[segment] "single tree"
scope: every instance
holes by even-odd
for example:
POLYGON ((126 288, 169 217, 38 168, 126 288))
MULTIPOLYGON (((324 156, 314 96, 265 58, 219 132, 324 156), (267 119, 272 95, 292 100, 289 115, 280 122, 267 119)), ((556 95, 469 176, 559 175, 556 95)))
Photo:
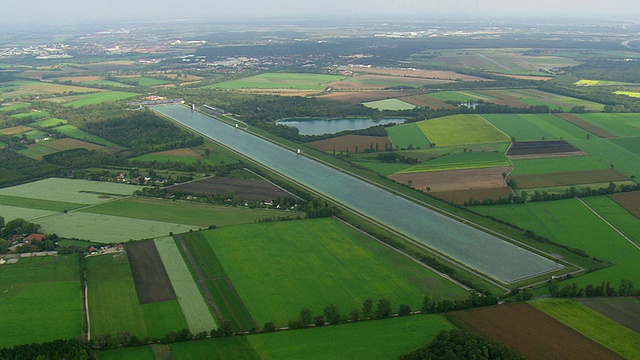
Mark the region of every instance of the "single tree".
POLYGON ((380 299, 377 305, 376 316, 376 317, 380 319, 384 318, 388 318, 392 313, 391 305, 389 300, 387 299, 380 299))
POLYGON ((367 299, 363 302, 362 313, 362 314, 364 318, 368 318, 371 317, 373 305, 373 301, 369 299, 367 299))
POLYGON ((308 308, 303 308, 300 313, 300 319, 303 326, 307 326, 311 324, 313 322, 313 318, 311 310, 308 308))

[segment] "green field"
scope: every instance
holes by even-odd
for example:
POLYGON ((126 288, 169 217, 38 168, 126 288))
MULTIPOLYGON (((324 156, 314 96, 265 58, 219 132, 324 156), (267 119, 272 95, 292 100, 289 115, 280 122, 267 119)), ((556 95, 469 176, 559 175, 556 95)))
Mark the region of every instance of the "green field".
POLYGON ((17 218, 20 218, 31 221, 38 218, 55 214, 57 212, 51 211, 41 210, 19 207, 0 205, 0 216, 4 217, 6 222, 10 221, 17 218))
POLYGON ((562 172, 571 172, 607 169, 610 165, 593 156, 571 156, 567 157, 556 157, 532 159, 513 159, 514 169, 511 176, 542 174, 550 174, 562 172))
POLYGON ((602 315, 588 308, 573 300, 557 299, 547 299, 530 302, 533 306, 613 351, 628 359, 635 359, 640 358, 640 334, 633 331, 602 315))
POLYGON ((140 305, 138 299, 129 264, 126 254, 121 253, 116 255, 108 255, 92 256, 87 259, 87 285, 92 338, 98 335, 109 334, 116 334, 121 331, 126 331, 141 338, 148 337, 161 337, 170 331, 176 331, 188 327, 177 300, 140 305))
POLYGON ((615 94, 620 95, 628 96, 634 98, 640 98, 640 92, 630 91, 616 91, 615 94))
POLYGON ((455 115, 418 122, 417 124, 421 131, 426 135, 430 142, 440 146, 460 145, 482 143, 492 143, 503 141, 508 141, 509 137, 493 126, 478 115, 455 115))
POLYGON ((30 124, 31 126, 46 127, 53 127, 67 124, 67 120, 54 118, 50 118, 42 120, 41 120, 34 122, 30 124))
MULTIPOLYGON (((105 102, 116 101, 130 98, 139 95, 139 94, 127 92, 115 91, 109 92, 102 92, 83 95, 71 97, 67 99, 64 103, 65 106, 78 107, 97 104, 105 102)), ((57 100, 61 101, 65 101, 65 98, 58 98, 57 100)))
MULTIPOLYGON (((584 250, 590 255, 615 264, 610 267, 578 277, 574 280, 581 286, 592 284, 598 285, 603 281, 611 281, 612 285, 618 286, 621 279, 629 279, 636 283, 640 283, 640 268, 636 265, 640 259, 640 250, 625 239, 577 199, 540 202, 514 205, 482 207, 476 207, 475 211, 504 220, 557 242, 568 246, 584 250)), ((627 228, 628 224, 617 224, 615 217, 606 219, 619 229, 626 232, 626 236, 636 239, 640 234, 636 231, 630 233, 627 228)), ((595 210, 605 215, 612 210, 601 209, 596 202, 603 201, 596 198, 589 198, 584 200, 593 205, 595 210)), ((640 224, 640 220, 635 219, 636 230, 640 224)))
POLYGON ((442 101, 467 102, 471 101, 471 102, 479 100, 491 100, 495 98, 482 94, 471 91, 440 91, 442 92, 429 93, 428 96, 442 101))
POLYGON ((325 90, 323 84, 344 79, 340 76, 319 74, 289 73, 266 73, 263 74, 237 80, 229 81, 211 85, 204 87, 206 88, 227 89, 231 90, 238 89, 287 89, 310 90, 325 90))
POLYGON ((122 88, 132 87, 129 85, 123 84, 118 82, 107 80, 97 80, 93 81, 88 81, 79 83, 82 85, 95 86, 108 86, 122 88))
POLYGON ((59 339, 71 339, 82 334, 82 301, 80 285, 78 258, 75 254, 66 256, 53 256, 26 258, 21 259, 15 264, 0 266, 0 304, 2 304, 2 321, 0 321, 0 348, 22 344, 37 343, 59 339))
POLYGON ((42 143, 31 145, 25 149, 19 150, 17 152, 25 156, 38 160, 42 160, 43 156, 46 155, 58 152, 59 150, 52 149, 46 146, 42 143))
MULTIPOLYGON (((201 232, 189 233, 175 239, 182 253, 187 255, 187 251, 194 258, 195 266, 190 261, 190 267, 195 276, 202 274, 197 280, 203 282, 216 305, 217 310, 216 315, 219 324, 226 320, 231 321, 235 329, 245 331, 257 327, 257 326, 248 310, 239 296, 232 286, 231 282, 223 268, 215 253, 201 232), (200 272, 196 271, 196 265, 200 272)), ((185 259, 190 258, 185 255, 185 259)))
MULTIPOLYGON (((122 78, 127 82, 131 82, 136 84, 136 86, 142 86, 146 87, 150 86, 163 85, 168 84, 171 82, 165 80, 147 77, 135 77, 131 78, 122 78)), ((104 84, 104 80, 103 79, 102 84, 104 84)))
POLYGON ((415 108, 415 105, 413 105, 398 99, 385 99, 387 100, 382 100, 363 103, 361 104, 367 107, 376 109, 381 110, 410 110, 415 108))
POLYGON ((172 237, 166 237, 155 240, 155 244, 172 284, 188 326, 192 333, 198 333, 204 331, 210 331, 218 326, 212 316, 211 313, 189 271, 172 237))
POLYGON ((20 207, 34 209, 45 210, 57 212, 62 212, 66 210, 72 210, 81 207, 81 204, 67 202, 55 201, 33 198, 27 198, 4 195, 0 195, 0 205, 20 207))
POLYGON ((502 152, 467 152, 465 153, 455 153, 439 157, 421 164, 401 170, 399 173, 412 173, 436 171, 457 170, 498 167, 507 167, 512 165, 502 152))
POLYGON ((489 115, 482 115, 482 117, 506 134, 514 138, 518 141, 553 140, 566 139, 585 139, 588 132, 577 127, 551 114, 493 114, 489 115))
POLYGON ((640 155, 640 137, 626 137, 622 138, 613 138, 609 139, 610 141, 619 146, 635 154, 640 155))
POLYGON ((118 147, 118 145, 94 135, 85 132, 72 125, 62 125, 54 128, 54 130, 76 139, 98 144, 109 147, 118 147))
POLYGON ((92 338, 98 335, 111 334, 116 334, 121 331, 125 331, 142 338, 147 335, 142 310, 139 304, 127 256, 122 253, 115 256, 111 255, 94 256, 87 259, 87 276, 88 304, 92 338))
POLYGON ((131 195, 135 190, 140 188, 136 186, 113 183, 73 179, 51 178, 47 179, 7 188, 0 189, 0 195, 5 195, 33 199, 80 204, 95 204, 113 199, 131 195))
POLYGON ((584 106, 587 111, 602 111, 605 105, 597 103, 575 98, 565 96, 541 91, 533 89, 527 89, 515 90, 511 89, 509 90, 502 90, 500 91, 511 97, 515 97, 518 102, 530 105, 547 105, 551 109, 558 108, 568 112, 575 106, 584 106))
POLYGON ((71 212, 64 214, 58 214, 38 221, 46 233, 55 233, 63 237, 94 241, 104 243, 114 243, 132 240, 149 239, 168 235, 171 233, 180 233, 193 230, 194 226, 185 225, 166 222, 143 220, 118 216, 103 215, 81 212, 71 212))
POLYGON ((596 126, 622 137, 636 136, 640 136, 640 114, 628 113, 599 113, 597 114, 576 114, 576 116, 596 126))
POLYGON ((48 112, 44 111, 33 111, 31 112, 21 113, 13 115, 10 117, 17 119, 31 118, 34 120, 38 119, 47 118, 51 116, 52 115, 48 112))
POLYGON ((408 124, 398 125, 387 128, 387 132, 395 149, 427 148, 431 145, 431 144, 427 138, 418 127, 417 123, 410 123, 408 124))
POLYGON ((131 360, 156 360, 150 346, 144 347, 124 348, 108 351, 101 351, 96 354, 98 360, 120 360, 124 359, 131 360))
POLYGON ((333 219, 320 219, 258 224, 223 228, 203 233, 251 314, 258 324, 272 321, 281 324, 298 318, 301 307, 308 307, 318 315, 328 304, 336 304, 343 313, 359 308, 365 299, 388 298, 395 309, 403 302, 417 309, 424 294, 431 294, 436 298, 460 298, 465 296, 465 291, 397 253, 382 246, 360 233, 333 219))
POLYGON ((377 161, 366 161, 355 161, 355 163, 382 175, 387 176, 396 173, 400 172, 413 166, 413 165, 409 164, 399 163, 385 163, 377 161))
MULTIPOLYGON (((275 333, 212 339, 185 343, 175 343, 170 346, 175 359, 235 359, 239 360, 278 359, 392 359, 430 343, 440 331, 454 329, 453 325, 441 315, 421 315, 376 321, 367 321, 338 326, 328 326, 303 330, 275 332, 275 333)), ((153 359, 146 357, 142 359, 153 359)))
POLYGON ((119 216, 138 219, 173 223, 198 226, 204 228, 210 225, 223 226, 257 222, 262 219, 281 216, 285 214, 275 210, 248 209, 243 207, 235 207, 206 204, 187 201, 175 201, 141 197, 134 197, 118 201, 111 202, 83 210, 88 213, 119 216))
POLYGON ((31 104, 27 103, 20 103, 16 104, 7 106, 0 106, 0 112, 7 112, 12 111, 31 106, 31 104))
POLYGON ((249 341, 257 352, 268 358, 279 359, 393 359, 403 354, 414 350, 431 342, 440 331, 454 329, 453 325, 441 315, 421 315, 377 321, 369 321, 340 326, 323 327, 301 331, 291 331, 253 336, 249 337, 249 341))
POLYGON ((612 199, 608 197, 589 197, 582 200, 593 209, 608 222, 628 237, 632 241, 640 246, 640 232, 637 230, 640 229, 640 220, 617 203, 612 199))
MULTIPOLYGON (((577 139, 568 141, 573 145, 579 148, 594 157, 599 159, 610 166, 612 165, 618 171, 630 177, 635 176, 640 176, 640 154, 631 151, 624 147, 618 145, 610 139, 598 139, 582 140, 577 139)), ((637 183, 638 179, 635 180, 637 183)))
POLYGON ((214 164, 213 162, 203 157, 199 157, 181 156, 173 155, 151 154, 145 154, 128 159, 132 161, 155 162, 163 163, 166 162, 171 162, 178 163, 193 164, 197 162, 201 162, 210 164, 214 164))

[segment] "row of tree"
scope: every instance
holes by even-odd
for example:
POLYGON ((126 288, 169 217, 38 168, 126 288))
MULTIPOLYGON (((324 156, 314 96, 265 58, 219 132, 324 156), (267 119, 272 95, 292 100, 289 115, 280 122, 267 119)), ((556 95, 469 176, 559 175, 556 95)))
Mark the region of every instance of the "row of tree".
MULTIPOLYGON (((578 286, 577 283, 573 283, 560 287, 560 282, 556 279, 552 279, 547 282, 552 297, 604 297, 627 296, 640 296, 640 289, 635 289, 632 281, 628 279, 622 279, 618 288, 612 285, 610 281, 603 281, 600 285, 588 284, 587 286, 583 287, 578 286)), ((569 276, 560 280, 570 279, 572 278, 569 276)))

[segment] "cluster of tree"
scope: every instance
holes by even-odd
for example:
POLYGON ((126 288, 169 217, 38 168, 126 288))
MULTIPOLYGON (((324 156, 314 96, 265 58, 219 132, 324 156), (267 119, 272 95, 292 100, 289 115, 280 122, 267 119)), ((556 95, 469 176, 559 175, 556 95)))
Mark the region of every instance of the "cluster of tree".
POLYGON ((419 162, 417 158, 406 157, 400 154, 392 152, 388 152, 386 153, 382 153, 377 155, 374 159, 387 163, 398 163, 411 164, 415 164, 419 162))
POLYGON ((21 218, 14 219, 5 223, 5 219, 0 216, 0 236, 7 238, 11 237, 15 235, 19 235, 37 233, 40 229, 40 225, 27 221, 21 218))
MULTIPOLYGON (((616 184, 612 182, 607 187, 595 188, 587 187, 580 189, 573 187, 567 188, 564 192, 560 193, 555 192, 551 193, 544 191, 536 191, 531 195, 525 191, 521 191, 519 195, 510 195, 506 197, 501 197, 497 199, 486 199, 481 201, 471 198, 462 205, 466 206, 470 206, 510 204, 518 204, 526 202, 535 202, 568 199, 579 197, 586 197, 606 195, 617 193, 636 191, 640 190, 640 184, 616 184)), ((513 189, 517 186, 512 179, 508 183, 513 189)))
POLYGON ((38 180, 53 176, 64 175, 65 171, 60 167, 46 163, 42 163, 38 161, 17 153, 8 149, 4 149, 0 148, 0 187, 5 187, 25 182, 38 180))
MULTIPOLYGON (((618 288, 612 286, 610 281, 603 282, 599 285, 589 284, 585 287, 579 287, 576 282, 561 287, 558 279, 552 279, 547 282, 551 297, 558 297, 562 298, 567 297, 604 297, 627 296, 640 296, 640 289, 635 289, 632 281, 628 279, 622 279, 618 288)), ((559 280, 566 280, 572 278, 569 274, 559 280)))
POLYGON ((67 359, 90 360, 96 359, 96 356, 92 348, 85 342, 77 340, 56 340, 56 341, 34 344, 21 345, 10 348, 6 348, 0 349, 0 359, 67 359))
POLYGON ((203 144, 203 138, 181 129, 171 123, 160 118, 154 113, 148 110, 132 112, 126 113, 124 117, 112 118, 105 121, 95 122, 89 122, 81 126, 83 130, 120 145, 126 147, 136 154, 142 154, 180 148, 197 146, 203 144))
POLYGON ((447 331, 443 329, 430 344, 412 352, 399 357, 399 360, 464 359, 487 360, 499 359, 506 360, 516 360, 523 359, 510 349, 494 341, 488 340, 481 336, 472 334, 464 330, 459 330, 456 329, 447 331))
POLYGON ((321 199, 315 197, 310 199, 307 203, 301 205, 300 210, 305 212, 308 218, 316 218, 329 217, 334 216, 340 214, 340 209, 333 205, 321 199))
POLYGON ((112 350, 121 347, 134 347, 145 346, 152 343, 171 344, 171 343, 189 341, 195 339, 203 339, 209 337, 209 332, 205 331, 195 334, 191 333, 189 329, 186 328, 179 331, 170 331, 161 338, 148 338, 141 339, 127 332, 119 332, 114 336, 110 334, 99 335, 92 338, 88 343, 89 347, 96 350, 112 350))
MULTIPOLYGON (((372 300, 368 299, 363 302, 362 309, 355 309, 347 314, 341 314, 338 307, 332 304, 324 308, 322 314, 316 315, 308 308, 304 308, 300 311, 300 315, 299 319, 289 321, 288 328, 292 330, 307 327, 314 325, 317 327, 329 324, 335 325, 350 322, 355 322, 368 319, 382 319, 390 317, 394 314, 389 299, 380 299, 374 308, 374 304, 372 300)), ((401 304, 397 313, 401 316, 406 316, 413 313, 408 305, 401 304)))
POLYGON ((473 308, 483 307, 496 305, 498 302, 498 298, 488 295, 483 295, 476 291, 471 291, 469 297, 464 300, 442 300, 438 302, 433 301, 432 296, 425 296, 423 299, 421 311, 427 314, 440 313, 444 313, 452 311, 463 310, 473 308))

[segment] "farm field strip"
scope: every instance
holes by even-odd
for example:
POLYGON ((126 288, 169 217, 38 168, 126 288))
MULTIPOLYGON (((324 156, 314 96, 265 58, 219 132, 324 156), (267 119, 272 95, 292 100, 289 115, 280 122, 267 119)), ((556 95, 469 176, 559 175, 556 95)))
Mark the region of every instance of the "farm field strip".
POLYGON ((640 334, 639 334, 588 308, 573 300, 557 299, 546 299, 530 302, 533 306, 586 336, 626 358, 640 358, 640 334))
POLYGON ((576 114, 577 117, 593 125, 615 134, 621 137, 640 136, 640 115, 632 113, 595 113, 593 114, 576 114))
POLYGON ((640 334, 640 300, 636 298, 627 298, 585 298, 577 299, 581 304, 599 313, 640 334))
POLYGON ((582 129, 602 138, 606 138, 617 137, 617 135, 611 132, 601 128, 593 124, 582 119, 574 114, 566 113, 559 113, 554 115, 577 126, 582 129))
POLYGON ((561 173, 584 171, 605 170, 611 168, 608 164, 593 156, 585 156, 553 157, 544 158, 524 159, 513 159, 514 169, 510 176, 533 175, 561 173))
POLYGON ((546 189, 564 186, 581 185, 596 188, 607 187, 612 182, 622 182, 627 183, 630 178, 612 169, 602 169, 600 170, 564 172, 557 172, 546 174, 517 175, 512 178, 517 181, 517 189, 539 189, 544 192, 546 189))
POLYGON ((583 360, 588 359, 614 359, 619 358, 612 351, 597 343, 575 330, 565 325, 527 303, 514 303, 494 307, 475 309, 448 313, 447 317, 455 324, 470 331, 478 333, 497 341, 517 352, 520 356, 543 359, 554 358, 583 360))
POLYGON ((188 269, 172 237, 163 237, 154 241, 177 296, 181 308, 192 333, 197 333, 218 328, 218 325, 213 318, 188 269))
POLYGON ((640 219, 640 190, 635 192, 627 193, 623 193, 613 194, 608 196, 630 213, 640 219))
POLYGON ((67 124, 68 120, 61 119, 55 118, 51 118, 47 119, 41 120, 31 123, 30 125, 34 126, 45 127, 52 127, 59 126, 67 124))
POLYGON ((2 321, 0 321, 0 348, 11 347, 17 345, 50 341, 62 338, 70 339, 82 335, 82 299, 81 295, 78 258, 74 255, 53 256, 22 258, 15 264, 0 266, 0 303, 2 303, 2 321))
POLYGON ((476 169, 484 168, 503 167, 511 165, 508 160, 498 160, 490 161, 492 160, 473 162, 455 162, 443 164, 433 164, 427 163, 404 169, 398 172, 400 174, 419 173, 424 172, 447 171, 453 170, 476 169))
POLYGON ((200 286, 202 292, 218 320, 217 323, 221 323, 225 320, 231 321, 236 329, 241 330, 249 330, 256 327, 257 325, 243 301, 240 297, 213 250, 201 232, 185 234, 176 238, 176 244, 181 247, 185 256, 188 260, 200 286))
POLYGON ((196 226, 205 228, 211 225, 223 226, 247 223, 252 223, 265 218, 269 218, 281 215, 278 210, 248 209, 241 207, 233 207, 186 201, 176 201, 142 197, 134 197, 121 200, 114 201, 81 210, 88 213, 123 217, 144 220, 186 225, 190 227, 185 230, 196 226))
POLYGON ((435 297, 443 296, 453 298, 464 297, 465 291, 399 254, 386 249, 363 235, 333 219, 317 219, 222 228, 203 233, 237 291, 258 324, 270 321, 280 324, 298 318, 300 309, 306 307, 317 313, 330 304, 336 304, 344 313, 359 307, 365 299, 388 298, 395 308, 404 302, 414 308, 418 307, 424 293, 430 289, 435 297), (269 271, 264 272, 265 261, 270 264, 269 271), (294 290, 301 288, 309 289, 303 292, 294 290), (316 274, 326 274, 322 278, 316 274), (299 259, 300 254, 306 255, 299 259))
POLYGON ((634 176, 640 176, 640 154, 631 151, 623 147, 608 139, 592 139, 588 140, 580 139, 572 139, 569 142, 594 157, 599 159, 606 164, 629 177, 634 176))
POLYGON ((33 128, 25 126, 19 125, 21 126, 15 126, 7 128, 0 129, 0 134, 5 135, 16 135, 24 133, 33 130, 33 128))
POLYGON ((454 115, 445 117, 421 121, 417 123, 418 126, 431 143, 442 146, 484 143, 492 143, 509 140, 508 136, 481 117, 477 115, 454 115))
POLYGON ((481 116, 486 120, 517 141, 557 140, 578 138, 583 139, 587 133, 578 127, 559 118, 551 114, 489 114, 481 116))
POLYGON ((147 335, 143 314, 136 293, 135 286, 126 254, 117 254, 116 256, 110 255, 95 256, 87 258, 87 279, 88 307, 92 338, 98 335, 111 334, 116 334, 121 331, 127 331, 134 335, 143 338, 147 335))
POLYGON ((0 195, 0 205, 18 207, 32 209, 43 210, 55 212, 62 212, 66 210, 73 210, 82 207, 82 204, 58 201, 54 201, 34 198, 28 198, 5 195, 0 195))

